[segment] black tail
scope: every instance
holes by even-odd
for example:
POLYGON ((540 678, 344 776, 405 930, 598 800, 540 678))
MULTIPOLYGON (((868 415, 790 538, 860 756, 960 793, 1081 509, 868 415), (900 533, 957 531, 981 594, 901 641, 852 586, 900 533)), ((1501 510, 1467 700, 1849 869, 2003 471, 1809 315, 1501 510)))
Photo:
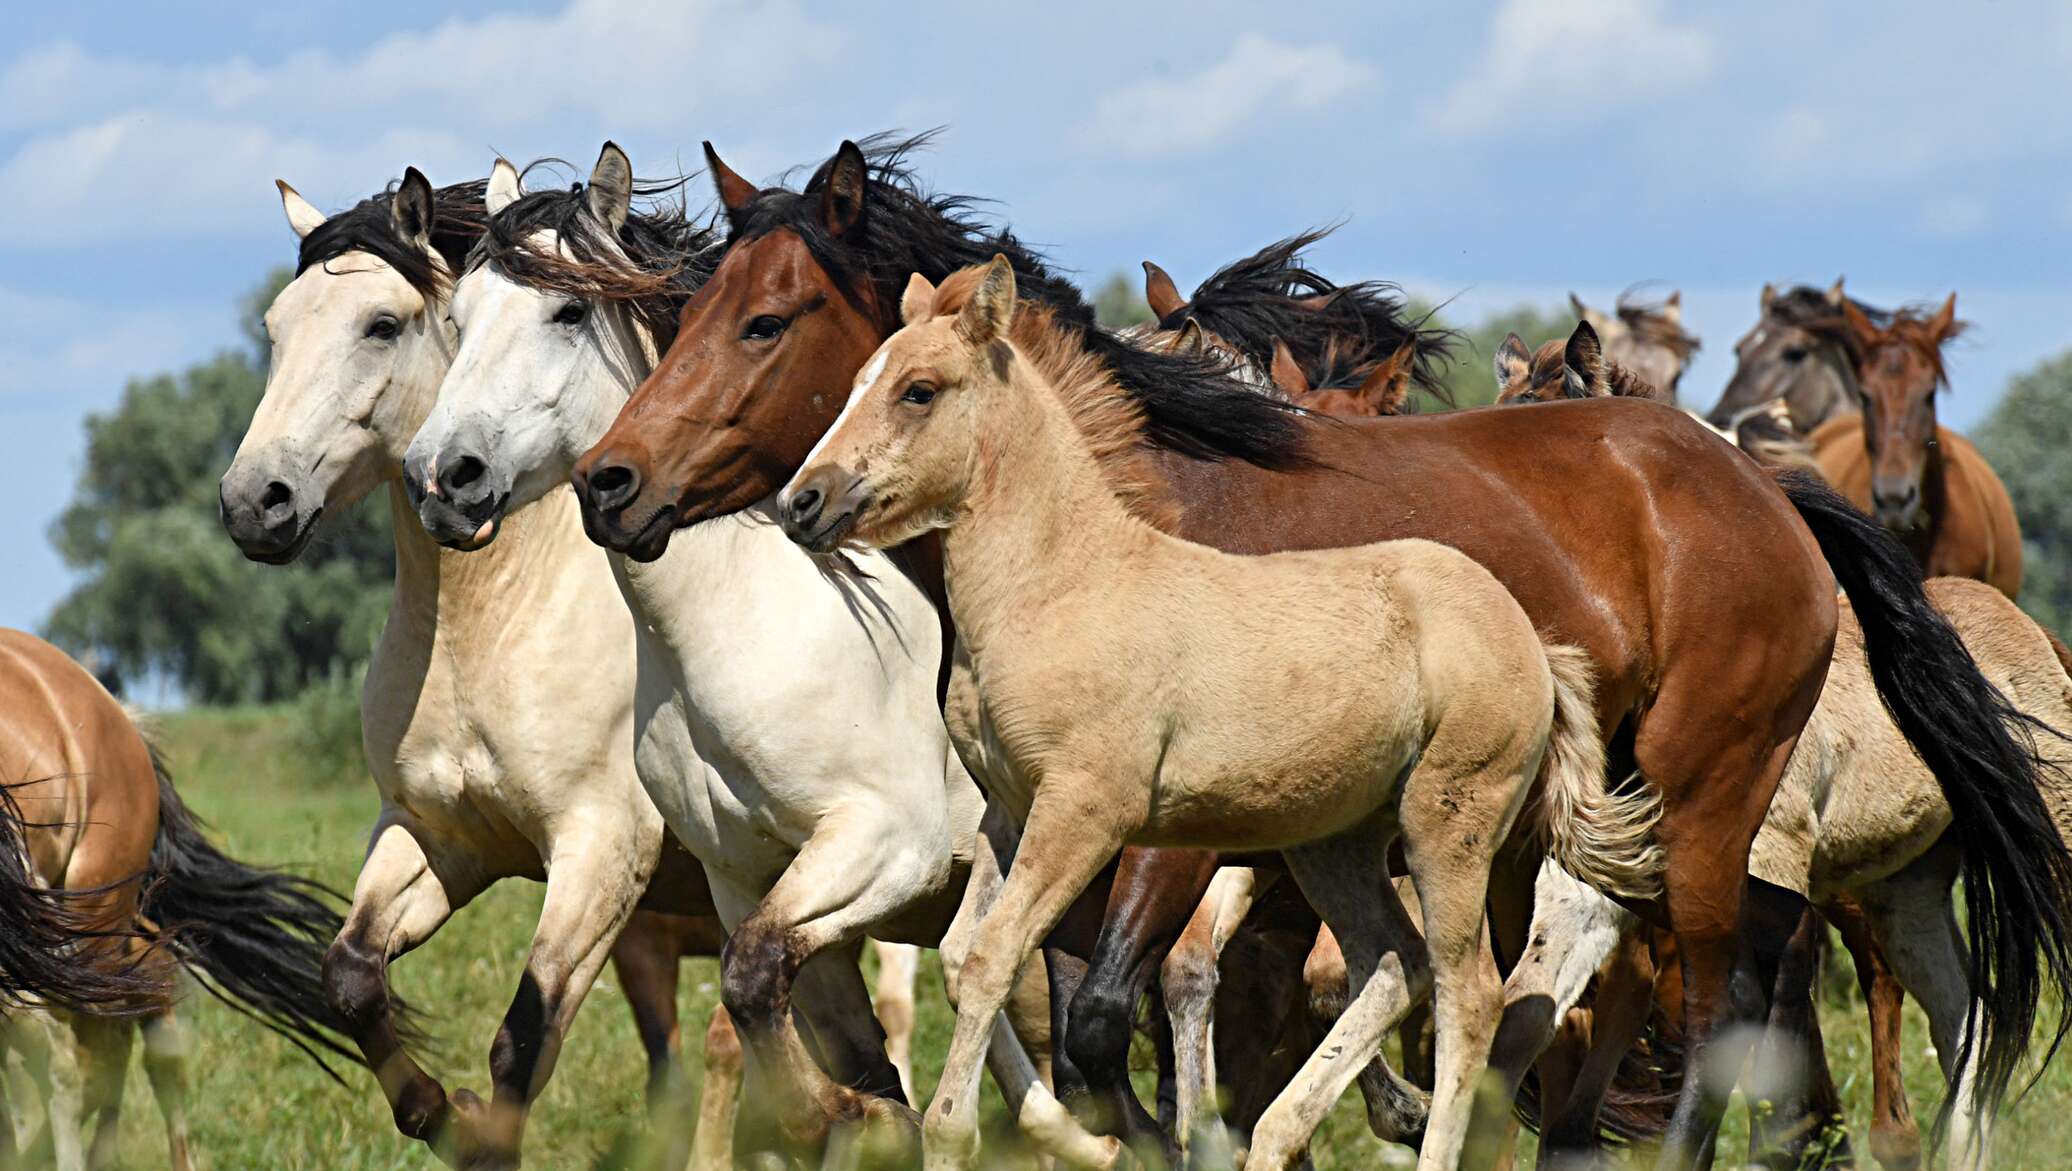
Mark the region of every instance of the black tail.
POLYGON ((53 1006, 102 1016, 139 1011, 164 1000, 168 989, 148 968, 123 960, 129 948, 96 946, 94 941, 134 936, 96 924, 81 899, 104 891, 56 891, 45 888, 28 867, 24 840, 26 827, 10 786, 0 786, 0 1007, 53 1006))
MULTIPOLYGON (((1978 1051, 1980 1091, 1988 1108, 1998 1107, 2028 1043, 2046 974, 2062 993, 2072 991, 2072 860, 2041 797, 2042 774, 2055 767, 2038 756, 2037 738, 2063 735, 2019 711, 1984 677, 1954 629, 1927 600, 1918 564, 1892 536, 1814 476, 1793 470, 1775 477, 1812 532, 1862 626, 1870 673, 1894 722, 1935 776, 1953 815, 1950 836, 1960 848, 1970 935, 1970 979, 1979 1010, 1978 1035, 1967 1029, 1955 1069, 1978 1051)), ((2072 1022, 2061 1009, 2049 1052, 2054 1053, 2072 1022)), ((1949 1112, 1946 1099, 1936 1136, 1949 1112)))
POLYGON ((324 1057, 325 1052, 358 1064, 360 1056, 343 1043, 344 1022, 330 1006, 321 975, 324 952, 343 927, 338 893, 310 879, 241 863, 224 855, 204 836, 202 823, 184 806, 154 745, 152 755, 160 796, 159 825, 142 904, 145 919, 171 933, 175 954, 204 987, 227 1004, 288 1038, 336 1080, 341 1080, 324 1057))

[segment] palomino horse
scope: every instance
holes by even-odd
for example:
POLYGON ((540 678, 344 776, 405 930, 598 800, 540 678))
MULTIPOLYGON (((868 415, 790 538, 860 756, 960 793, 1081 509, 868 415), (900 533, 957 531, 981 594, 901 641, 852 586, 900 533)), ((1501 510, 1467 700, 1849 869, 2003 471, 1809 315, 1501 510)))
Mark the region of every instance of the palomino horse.
POLYGON ((1829 419, 1858 412, 1860 393, 1851 352, 1832 326, 1839 322, 1845 302, 1881 326, 1890 321, 1890 314, 1846 296, 1839 278, 1827 290, 1800 285, 1781 293, 1767 283, 1761 293, 1758 323, 1736 343, 1736 370, 1707 419, 1716 426, 1729 427, 1736 416, 1781 398, 1797 431, 1807 435, 1829 419))
MULTIPOLYGON (((776 1113, 794 1142, 818 1144, 832 1123, 901 1115, 902 1077, 888 1061, 854 957, 866 936, 939 945, 964 892, 985 801, 953 751, 935 699, 942 649, 939 619, 926 595, 894 564, 875 553, 825 567, 792 545, 761 512, 702 525, 646 564, 584 546, 613 572, 639 634, 633 741, 637 774, 675 834, 703 864, 731 938, 723 958, 722 997, 758 1070, 776 1085, 776 1113), (835 1079, 814 1062, 790 1010, 796 1001, 835 1079)), ((488 186, 489 229, 456 287, 450 310, 463 341, 403 464, 419 519, 434 539, 452 548, 478 547, 511 510, 566 497, 568 472, 650 370, 682 303, 702 280, 709 247, 704 231, 676 211, 634 212, 632 172, 622 151, 607 143, 586 187, 521 193, 517 171, 499 159, 488 186), (443 476, 452 467, 472 469, 464 480, 443 476)), ((1045 1009, 1037 999, 1024 1022, 1046 1041, 1045 1009)), ((1034 1067, 1024 1054, 1016 1065, 1032 1083, 1034 1067)))
POLYGON ((1988 582, 2012 598, 2018 594, 2022 577, 2022 550, 2016 517, 2007 490, 1970 442, 1936 423, 1935 392, 1949 384, 1940 348, 1965 328, 1955 317, 1954 292, 1934 314, 1896 313, 1882 326, 1846 302, 1837 327, 1853 356, 1863 409, 1859 416, 1833 419, 1814 430, 1812 438, 1822 474, 1858 506, 1874 515, 1903 542, 1928 575, 1969 577, 1988 582))
POLYGON ((926 1129, 932 1166, 971 1165, 977 1156, 977 1080, 989 1030, 1025 957, 1126 840, 1278 851, 1344 946, 1359 991, 1296 1081, 1259 1122, 1247 1166, 1285 1168, 1427 979, 1435 997, 1437 1079, 1420 1165, 1454 1167, 1494 1025, 1500 988, 1482 946, 1482 904, 1494 854, 1536 784, 1529 824, 1562 863, 1612 896, 1649 898, 1658 880, 1651 795, 1620 803, 1606 794, 1586 657, 1568 647, 1543 650, 1528 618, 1491 575, 1456 551, 1418 540, 1340 551, 1245 558, 1182 542, 1130 511, 1132 502, 1160 508, 1153 473, 1093 453, 1135 449, 1139 422, 1107 371, 1040 305, 1017 310, 1013 266, 1000 255, 985 269, 954 274, 941 291, 916 275, 903 298, 904 327, 878 349, 837 421, 777 500, 786 533, 822 555, 852 540, 880 548, 941 529, 946 587, 961 641, 946 714, 962 752, 1025 823, 1022 845, 966 959, 958 1022, 926 1129), (1384 845, 1399 834, 1426 916, 1423 942, 1392 900, 1384 845), (1320 708, 1293 662, 1343 682, 1349 694, 1320 708), (1506 699, 1467 699, 1503 679, 1506 699))
MULTIPOLYGON (((1857 904, 1878 955, 1891 958, 1896 983, 1919 998, 1929 1017, 1933 1043, 1950 1091, 1945 1110, 1953 1124, 1946 1158, 1951 1169, 1986 1166, 1992 1108, 2030 1034, 2033 1006, 1978 1000, 1974 957, 2042 945, 2063 963, 2064 938, 2024 916, 2026 904, 2060 902, 2072 870, 2063 842, 2072 829, 2072 747, 2061 731, 2072 726, 2072 653, 1988 584, 1940 577, 1926 586, 1933 605, 1959 632, 1963 647, 2005 697, 1983 711, 1964 705, 1947 713, 1951 726, 1966 730, 2011 721, 2032 729, 2040 755, 2004 756, 2004 746, 1981 740, 1960 747, 1976 768, 1962 776, 1965 788, 1951 791, 1926 767, 1878 698, 1853 610, 1843 608, 1832 670, 1751 854, 1750 874, 1803 893, 1818 905, 1845 895, 1857 904), (2032 893, 1994 904, 1987 919, 1970 918, 1970 943, 1951 902, 1958 870, 1981 866, 1995 870, 1995 882, 2024 882, 2032 893), (1979 813, 1999 819, 1989 826, 1963 824, 1979 813)), ((1610 949, 1614 933, 1631 938, 1643 925, 1571 879, 1542 877, 1543 898, 1529 962, 1565 971, 1553 998, 1559 1008, 1575 1002, 1585 977, 1610 949)), ((1770 1039, 1789 1061, 1821 1059, 1816 1035, 1770 1039)), ((1793 1087, 1751 1087, 1750 1098, 1796 1098, 1793 1087)))
POLYGON ((297 274, 266 314, 273 352, 265 395, 221 486, 223 523, 248 557, 275 564, 292 560, 311 541, 323 513, 347 508, 385 484, 397 550, 397 584, 388 619, 368 666, 362 706, 363 740, 382 803, 346 922, 325 959, 325 987, 387 1095, 398 1128, 463 1167, 515 1164, 525 1110, 549 1077, 568 1025, 645 892, 655 909, 708 917, 714 913, 696 864, 679 850, 664 850, 664 825, 633 771, 634 633, 607 564, 583 541, 573 499, 560 493, 505 519, 494 551, 471 559, 439 549, 415 522, 400 480, 403 451, 425 415, 457 343, 445 309, 451 274, 483 228, 481 181, 434 190, 413 168, 400 187, 328 219, 282 183, 285 214, 301 242, 297 274), (546 880, 547 894, 520 986, 490 1051, 493 1108, 467 1090, 449 1094, 409 1056, 390 1009, 387 970, 490 884, 509 876, 546 880), (513 621, 514 615, 561 614, 557 622, 513 621))
MULTIPOLYGON (((1637 771, 1662 794, 1667 896, 1652 912, 1679 934, 1692 1050, 1701 1067, 1739 1068, 1741 1031, 1722 1028, 1762 1009, 1728 994, 1743 942, 1778 949, 1796 926, 1802 899, 1746 879, 1745 857, 1827 668, 1838 575, 1860 610, 1882 694, 1911 711, 1918 663, 1899 647, 1948 635, 1928 626, 1917 580, 1886 580, 1864 555, 1862 530, 1841 526, 1796 483, 1785 488, 1676 412, 1601 401, 1375 420, 1315 420, 1172 356, 1144 354, 1088 329, 1082 344, 1116 369, 1146 414, 1143 434, 1180 509, 1179 535, 1236 553, 1335 547, 1413 535, 1442 540, 1491 568, 1548 637, 1587 649, 1597 669, 1599 720, 1617 776, 1637 771)), ((644 558, 660 554, 673 528, 746 508, 774 493, 832 421, 839 394, 895 325, 900 283, 911 270, 933 279, 1006 250, 1025 291, 1093 324, 1081 297, 1007 237, 969 220, 959 199, 918 195, 899 161, 904 146, 879 147, 876 161, 849 142, 798 191, 759 190, 707 153, 731 228, 726 256, 686 310, 676 342, 574 473, 590 532, 604 543, 644 558)), ((1664 1160, 1685 1165, 1707 1156, 1726 1095, 1720 1078, 1687 1078, 1664 1160)), ((1522 952, 1538 860, 1527 850, 1492 887, 1495 941, 1504 959, 1522 952)), ((1983 692, 1989 686, 1974 670, 1950 683, 1983 692)), ((1905 725, 1912 734, 1939 735, 1921 719, 1905 725)))
POLYGON ((1644 382, 1658 389, 1665 401, 1675 402, 1680 379, 1701 344, 1699 338, 1684 328, 1681 313, 1680 291, 1673 291, 1659 303, 1640 300, 1630 288, 1619 296, 1610 315, 1589 306, 1571 292, 1569 301, 1579 321, 1590 324, 1601 339, 1606 360, 1632 371, 1644 382))
MULTIPOLYGON (((347 1024, 325 1001, 321 979, 322 951, 341 923, 334 892, 306 879, 241 863, 219 852, 181 801, 157 749, 91 674, 56 648, 21 631, 0 630, 0 776, 43 779, 10 785, 19 808, 27 868, 38 886, 81 893, 71 905, 85 930, 110 933, 75 945, 89 955, 119 956, 139 978, 150 973, 161 990, 145 999, 92 1005, 67 1013, 76 1045, 61 1038, 45 1008, 21 1009, 7 1025, 5 1041, 45 1068, 53 1162, 59 1171, 111 1165, 133 1034, 141 1024, 145 1066, 169 1134, 171 1167, 187 1171, 186 1042, 178 1030, 166 969, 176 962, 215 995, 281 1034, 322 1064, 321 1051, 353 1059, 339 1043, 347 1024), (95 1119, 90 1151, 81 1152, 82 1127, 95 1119)), ((0 1116, 0 1141, 12 1146, 13 1126, 0 1116)))

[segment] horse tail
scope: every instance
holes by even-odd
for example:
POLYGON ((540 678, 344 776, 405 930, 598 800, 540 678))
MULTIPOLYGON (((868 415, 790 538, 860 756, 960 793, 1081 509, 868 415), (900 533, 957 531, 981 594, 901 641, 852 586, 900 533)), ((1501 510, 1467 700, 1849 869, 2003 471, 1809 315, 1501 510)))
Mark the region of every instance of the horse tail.
POLYGON ((44 885, 29 865, 26 842, 27 828, 11 785, 0 785, 0 1008, 53 1007, 100 1016, 138 1012, 163 1002, 168 990, 164 982, 134 962, 118 962, 125 949, 95 945, 101 940, 136 939, 135 931, 110 928, 94 916, 85 901, 110 889, 54 890, 44 885))
POLYGON ((243 863, 224 855, 204 835, 202 822, 183 804, 156 744, 150 745, 159 791, 159 831, 152 850, 143 897, 142 915, 168 935, 175 955, 201 985, 220 1000, 290 1040, 335 1080, 342 1080, 325 1059, 325 1053, 357 1063, 360 1057, 339 1039, 346 1035, 345 1022, 330 1005, 321 977, 325 950, 343 928, 339 893, 311 879, 243 863))
POLYGON ((1546 843, 1549 855, 1571 874, 1607 896, 1645 901, 1659 895, 1663 860, 1652 833, 1660 814, 1660 797, 1647 785, 1633 785, 1626 793, 1612 793, 1605 783, 1605 755, 1595 710, 1592 660, 1584 650, 1569 646, 1549 646, 1545 652, 1554 681, 1554 718, 1537 783, 1534 828, 1546 843))
MULTIPOLYGON (((1992 1109, 2003 1099, 2030 1037, 2046 976, 2061 992, 2072 991, 2072 860, 2042 797, 2043 774, 2056 767, 2038 753, 2037 737, 2063 734, 2016 709, 1983 675, 1953 626, 1928 602, 1919 566, 1894 538, 1821 481, 1802 473, 1784 472, 1775 477, 1814 536, 1862 627, 1869 669, 1889 715, 1935 777, 1953 816, 1949 835, 1960 848, 1970 936, 1970 981, 1976 1007, 1952 1068, 1961 1069, 1976 1051, 1982 1100, 1992 1109)), ((2072 1021, 2061 1009, 2049 1052, 2054 1053, 2072 1021)), ((1948 1100, 1937 1120, 1938 1137, 1948 1115, 1948 1100)))

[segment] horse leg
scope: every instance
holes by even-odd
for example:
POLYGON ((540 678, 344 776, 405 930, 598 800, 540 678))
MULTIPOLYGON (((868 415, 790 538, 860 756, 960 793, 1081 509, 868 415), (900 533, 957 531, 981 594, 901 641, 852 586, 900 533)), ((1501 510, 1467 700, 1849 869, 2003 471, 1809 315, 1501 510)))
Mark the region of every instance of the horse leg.
POLYGON ((889 943, 873 940, 872 945, 879 966, 873 1001, 875 1013, 884 1030, 886 1055, 898 1072, 902 1095, 909 1103, 915 1101, 912 1072, 911 1047, 915 1016, 914 990, 919 968, 919 949, 911 944, 889 943))
POLYGON ((526 1115, 552 1073, 568 1029, 647 884, 641 851, 623 827, 609 820, 603 825, 578 824, 564 829, 551 848, 544 901, 517 992, 491 1045, 489 1063, 493 1090, 488 1104, 467 1090, 455 1091, 441 1147, 454 1164, 469 1168, 516 1168, 526 1115))
POLYGON ((1975 1009, 1967 961, 1967 947, 1955 914, 1951 891, 1957 867, 1953 852, 1939 849, 1913 862, 1896 874, 1859 892, 1877 943, 1906 992, 1914 995, 1928 1017, 1931 1036, 1950 1096, 1945 1162, 1950 1171, 1982 1171, 1989 1163, 1992 1118, 1977 1095, 1976 1052, 1963 1068, 1956 1066, 1967 1024, 1975 1009))
MULTIPOLYGON (((926 1166, 935 1169, 972 1166, 978 1154, 978 1078, 989 1047, 998 1051, 1013 1034, 1000 1016, 1027 959, 1079 894, 1117 852, 1131 829, 1107 806, 1105 789, 1089 776, 1060 772, 1047 777, 1030 813, 1013 864, 974 935, 962 963, 956 1025, 935 1098, 925 1117, 926 1166)), ((1069 1119, 1052 1099, 1028 1091, 1017 1106, 1015 1092, 1034 1072, 995 1064, 996 1079, 1007 1073, 1001 1088, 1025 1127, 1049 1128, 1069 1119), (1032 1106, 1045 1116, 1031 1117, 1032 1106)), ((1118 1140, 1089 1138, 1077 1151, 1051 1151, 1081 1165, 1111 1165, 1123 1155, 1118 1140)))
POLYGON ((689 1158, 689 1171, 731 1171, 733 1133, 741 1095, 742 1073, 742 1045, 723 1004, 715 1006, 706 1031, 702 1054, 703 1075, 697 1122, 689 1158))
POLYGON ((172 1171, 191 1171, 187 1109, 187 1067, 188 1043, 172 1008, 168 1008, 144 1018, 140 1026, 143 1044, 143 1063, 167 1132, 172 1171))
MULTIPOLYGON (((1356 1076, 1370 1130, 1379 1139, 1416 1147, 1420 1144, 1429 1105, 1429 1088, 1398 1074, 1382 1057, 1369 1061, 1356 1076)), ((1328 924, 1321 924, 1304 963, 1303 977, 1311 1014, 1325 1031, 1343 1015, 1350 1000, 1350 976, 1344 953, 1328 924)), ((1414 1000, 1397 1026, 1407 1060, 1425 1060, 1425 1081, 1430 1082, 1429 1046, 1420 1047, 1430 1016, 1426 1000, 1414 1000)), ((1415 898, 1407 882, 1394 885, 1399 902, 1415 920, 1416 914, 1408 910, 1415 898)))
POLYGON ((407 1137, 433 1142, 450 1113, 445 1089, 408 1054, 390 1006, 387 966, 432 936, 454 912, 487 884, 453 866, 443 873, 434 866, 418 840, 400 824, 385 820, 379 827, 359 877, 343 930, 326 953, 323 970, 326 991, 381 1086, 398 1130, 407 1137))
POLYGON ((679 1022, 676 997, 681 950, 666 914, 637 909, 613 946, 610 958, 648 1060, 646 1103, 652 1123, 669 1101, 673 1089, 681 1083, 679 1022))
POLYGON ((1870 1023, 1870 1037, 1874 1099, 1869 1146, 1876 1161, 1889 1171, 1917 1171, 1921 1164, 1922 1143, 1902 1078, 1903 1058, 1902 1013, 1904 992, 1878 943, 1864 907, 1853 898, 1839 896, 1828 901, 1821 910, 1835 927, 1853 960, 1870 1023))
POLYGON ((31 1078, 45 1098, 45 1132, 42 1140, 49 1145, 49 1165, 56 1171, 83 1171, 82 1131, 83 1087, 78 1048, 52 1012, 38 1007, 16 1010, 9 1024, 10 1037, 31 1078))
POLYGON ((1218 982, 1218 969, 1224 948, 1272 876, 1260 877, 1249 867, 1225 867, 1217 871, 1192 917, 1168 952, 1161 969, 1160 982, 1173 1033, 1176 1092, 1176 1136, 1183 1160, 1196 1143, 1210 1137, 1205 1130, 1216 1120, 1218 1086, 1214 1055, 1214 1006, 1218 982))
POLYGON ((1839 1135, 1837 1146, 1816 1156, 1823 1165, 1830 1161, 1851 1162, 1838 1095, 1829 1073, 1815 1005, 1819 943, 1826 927, 1816 912, 1808 906, 1791 936, 1774 982, 1769 1023, 1744 1091, 1752 1104, 1750 1131, 1751 1162, 1782 1168, 1800 1167, 1813 1155, 1810 1148, 1830 1135, 1839 1135), (1767 1112, 1756 1108, 1758 1103, 1769 1106, 1767 1112))
MULTIPOLYGON (((87 1151, 86 1164, 93 1171, 112 1166, 116 1162, 121 1110, 136 1027, 131 1019, 80 1015, 73 1017, 72 1031, 88 1061, 83 1091, 83 1112, 94 1119, 94 1134, 87 1151)), ((0 1157, 0 1167, 8 1164, 0 1157)))
POLYGON ((1564 1100, 1542 1102, 1541 1166, 1549 1168, 1573 1165, 1587 1166, 1595 1163, 1602 1106, 1625 1058, 1646 1026, 1652 1004, 1654 966, 1647 943, 1647 927, 1631 918, 1603 966, 1598 969, 1588 1049, 1564 1100))

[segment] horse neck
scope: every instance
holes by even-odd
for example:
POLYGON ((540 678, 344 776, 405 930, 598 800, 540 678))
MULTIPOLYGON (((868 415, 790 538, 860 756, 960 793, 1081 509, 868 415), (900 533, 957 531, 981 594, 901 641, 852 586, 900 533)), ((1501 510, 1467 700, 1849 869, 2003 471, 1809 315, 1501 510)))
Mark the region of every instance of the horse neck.
POLYGON ((495 637, 507 632, 515 616, 537 611, 535 599, 562 584, 572 559, 599 555, 585 540, 572 490, 564 486, 504 517, 493 544, 472 553, 441 548, 424 530, 406 496, 399 476, 388 481, 388 497, 396 555, 396 587, 390 622, 400 622, 407 633, 426 642, 464 638, 478 631, 495 637))
POLYGON ((991 632, 1084 589, 1108 590, 1116 579, 1118 562, 1131 560, 1133 573, 1162 535, 1134 515, 1115 494, 1055 391, 1032 373, 1028 360, 1017 352, 1008 385, 991 390, 997 401, 986 405, 970 488, 958 519, 942 536, 944 577, 959 636, 976 653, 991 632))

